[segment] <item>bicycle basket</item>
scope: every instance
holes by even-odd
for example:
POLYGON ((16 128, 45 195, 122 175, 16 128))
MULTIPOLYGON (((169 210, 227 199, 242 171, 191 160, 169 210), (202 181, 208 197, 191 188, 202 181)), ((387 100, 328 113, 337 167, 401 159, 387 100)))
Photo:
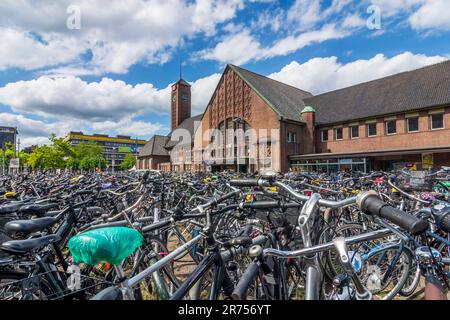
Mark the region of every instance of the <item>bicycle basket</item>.
POLYGON ((115 284, 95 277, 86 276, 78 273, 67 273, 63 271, 51 271, 31 276, 18 280, 14 280, 10 281, 3 279, 0 285, 0 300, 88 300, 97 293, 102 290, 115 284))
POLYGON ((427 175, 426 171, 411 171, 409 175, 403 177, 403 179, 400 179, 400 184, 402 188, 407 190, 424 191, 428 191, 432 190, 433 186, 433 177, 431 176, 427 176, 427 175))

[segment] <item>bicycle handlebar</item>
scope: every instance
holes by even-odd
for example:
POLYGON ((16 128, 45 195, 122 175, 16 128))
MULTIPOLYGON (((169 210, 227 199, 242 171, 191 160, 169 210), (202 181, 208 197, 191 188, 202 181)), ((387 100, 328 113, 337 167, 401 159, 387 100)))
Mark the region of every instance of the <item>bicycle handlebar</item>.
POLYGON ((401 228, 406 230, 414 235, 424 233, 428 228, 428 223, 425 221, 407 213, 401 210, 391 206, 387 203, 383 202, 375 192, 370 191, 360 193, 357 197, 357 203, 361 210, 366 213, 386 219, 395 224, 401 228))

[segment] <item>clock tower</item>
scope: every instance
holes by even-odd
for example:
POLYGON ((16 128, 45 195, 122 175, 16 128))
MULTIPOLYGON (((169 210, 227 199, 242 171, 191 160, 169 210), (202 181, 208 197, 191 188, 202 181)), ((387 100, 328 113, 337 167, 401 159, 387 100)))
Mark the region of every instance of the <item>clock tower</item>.
POLYGON ((180 78, 180 80, 172 85, 171 96, 171 128, 172 130, 177 127, 186 119, 191 117, 191 85, 184 80, 180 78))

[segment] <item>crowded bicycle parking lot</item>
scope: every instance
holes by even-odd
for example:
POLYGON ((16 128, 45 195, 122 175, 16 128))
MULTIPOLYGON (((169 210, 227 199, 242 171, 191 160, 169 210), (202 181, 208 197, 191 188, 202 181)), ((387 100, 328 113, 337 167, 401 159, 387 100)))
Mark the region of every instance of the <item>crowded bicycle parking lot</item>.
POLYGON ((300 172, 253 174, 223 173, 166 173, 154 170, 80 174, 48 171, 0 176, 0 299, 6 300, 339 300, 446 299, 449 284, 450 244, 450 168, 443 167, 438 170, 421 172, 404 169, 388 172, 377 171, 369 173, 345 171, 334 173, 300 172))

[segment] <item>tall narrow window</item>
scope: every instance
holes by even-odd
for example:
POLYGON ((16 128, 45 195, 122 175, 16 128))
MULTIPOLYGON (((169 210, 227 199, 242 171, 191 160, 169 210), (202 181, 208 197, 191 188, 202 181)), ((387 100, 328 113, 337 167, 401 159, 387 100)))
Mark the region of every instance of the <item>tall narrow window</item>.
POLYGON ((322 135, 322 142, 327 142, 328 140, 328 130, 323 130, 321 131, 322 135))
POLYGON ((352 139, 359 138, 359 126, 352 126, 350 127, 351 137, 352 139))
POLYGON ((335 131, 335 140, 342 140, 343 138, 343 129, 341 128, 336 128, 335 131))

